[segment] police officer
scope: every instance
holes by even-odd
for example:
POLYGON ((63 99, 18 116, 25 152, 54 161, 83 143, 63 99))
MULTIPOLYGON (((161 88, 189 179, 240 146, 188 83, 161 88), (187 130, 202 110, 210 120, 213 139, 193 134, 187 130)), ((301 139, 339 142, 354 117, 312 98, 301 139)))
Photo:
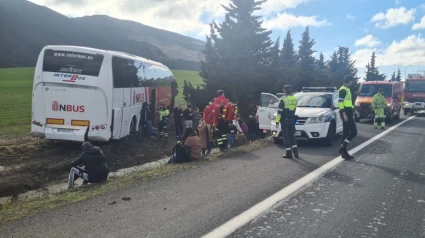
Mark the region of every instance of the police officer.
POLYGON ((384 109, 386 105, 386 101, 384 95, 384 89, 382 88, 380 88, 378 93, 373 97, 372 102, 371 104, 375 114, 374 123, 374 127, 376 130, 379 122, 380 122, 381 126, 381 129, 385 129, 385 116, 384 109))
POLYGON ((166 108, 164 103, 162 103, 158 112, 159 116, 159 134, 161 138, 163 137, 168 138, 168 133, 167 126, 168 124, 169 110, 166 108))
POLYGON ((354 157, 348 154, 347 150, 347 146, 353 139, 357 135, 357 131, 356 124, 354 120, 354 113, 358 114, 357 110, 355 110, 353 104, 353 100, 351 92, 351 88, 354 82, 354 78, 350 75, 346 75, 344 79, 344 84, 339 90, 338 106, 339 105, 341 119, 343 120, 343 134, 341 147, 338 151, 342 156, 343 158, 348 159, 353 159, 354 157))
POLYGON ((297 102, 296 98, 292 94, 292 87, 289 85, 285 85, 283 88, 284 95, 281 99, 278 107, 278 111, 276 119, 276 129, 281 124, 282 133, 284 138, 284 142, 286 153, 282 158, 293 158, 294 153, 295 158, 299 158, 298 150, 295 135, 295 122, 297 118, 295 114, 297 102))

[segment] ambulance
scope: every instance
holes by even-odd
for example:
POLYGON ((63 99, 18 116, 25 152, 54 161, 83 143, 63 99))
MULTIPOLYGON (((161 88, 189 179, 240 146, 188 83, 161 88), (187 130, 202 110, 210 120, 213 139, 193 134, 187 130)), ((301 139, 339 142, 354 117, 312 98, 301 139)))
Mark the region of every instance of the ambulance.
POLYGON ((401 107, 402 105, 403 90, 402 83, 398 81, 365 81, 360 84, 359 89, 355 103, 355 109, 359 112, 360 116, 355 116, 355 121, 358 122, 362 119, 366 118, 373 119, 375 115, 371 105, 372 100, 374 95, 377 94, 380 88, 384 88, 384 94, 386 101, 385 113, 386 117, 386 123, 391 124, 394 119, 397 120, 400 118, 401 107))

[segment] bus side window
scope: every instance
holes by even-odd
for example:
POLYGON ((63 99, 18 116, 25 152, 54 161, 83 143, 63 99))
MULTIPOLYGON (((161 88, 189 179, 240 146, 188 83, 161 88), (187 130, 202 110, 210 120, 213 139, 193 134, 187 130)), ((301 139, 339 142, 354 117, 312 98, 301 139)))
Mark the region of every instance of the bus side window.
POLYGON ((140 87, 142 86, 143 74, 144 68, 142 63, 114 56, 112 61, 113 67, 114 88, 121 88, 140 87))

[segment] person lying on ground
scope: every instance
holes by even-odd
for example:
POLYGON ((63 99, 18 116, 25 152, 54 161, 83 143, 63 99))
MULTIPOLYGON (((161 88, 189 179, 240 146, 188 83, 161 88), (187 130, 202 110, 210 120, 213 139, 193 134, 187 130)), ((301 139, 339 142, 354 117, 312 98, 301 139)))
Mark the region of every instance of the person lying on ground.
POLYGON ((93 145, 89 142, 84 142, 82 145, 82 151, 81 155, 70 164, 71 168, 69 176, 68 185, 68 189, 74 188, 74 182, 79 178, 83 178, 83 185, 90 183, 101 183, 107 180, 109 170, 106 164, 106 160, 102 151, 99 147, 93 145), (85 167, 78 167, 82 165, 85 167))
MULTIPOLYGON (((196 160, 201 158, 201 141, 196 132, 193 128, 189 127, 187 127, 183 135, 182 141, 177 142, 180 143, 188 147, 190 160, 196 160)), ((172 155, 168 163, 170 164, 175 162, 175 158, 177 155, 173 154, 175 155, 172 155)))

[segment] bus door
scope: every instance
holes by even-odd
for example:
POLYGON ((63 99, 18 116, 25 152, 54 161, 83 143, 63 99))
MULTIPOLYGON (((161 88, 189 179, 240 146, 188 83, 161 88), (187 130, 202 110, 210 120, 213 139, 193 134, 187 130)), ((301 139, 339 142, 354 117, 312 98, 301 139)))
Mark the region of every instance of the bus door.
POLYGON ((121 133, 123 117, 123 108, 125 103, 124 100, 124 88, 114 88, 113 93, 113 111, 113 129, 112 131, 113 135, 112 139, 120 139, 121 137, 121 133))

